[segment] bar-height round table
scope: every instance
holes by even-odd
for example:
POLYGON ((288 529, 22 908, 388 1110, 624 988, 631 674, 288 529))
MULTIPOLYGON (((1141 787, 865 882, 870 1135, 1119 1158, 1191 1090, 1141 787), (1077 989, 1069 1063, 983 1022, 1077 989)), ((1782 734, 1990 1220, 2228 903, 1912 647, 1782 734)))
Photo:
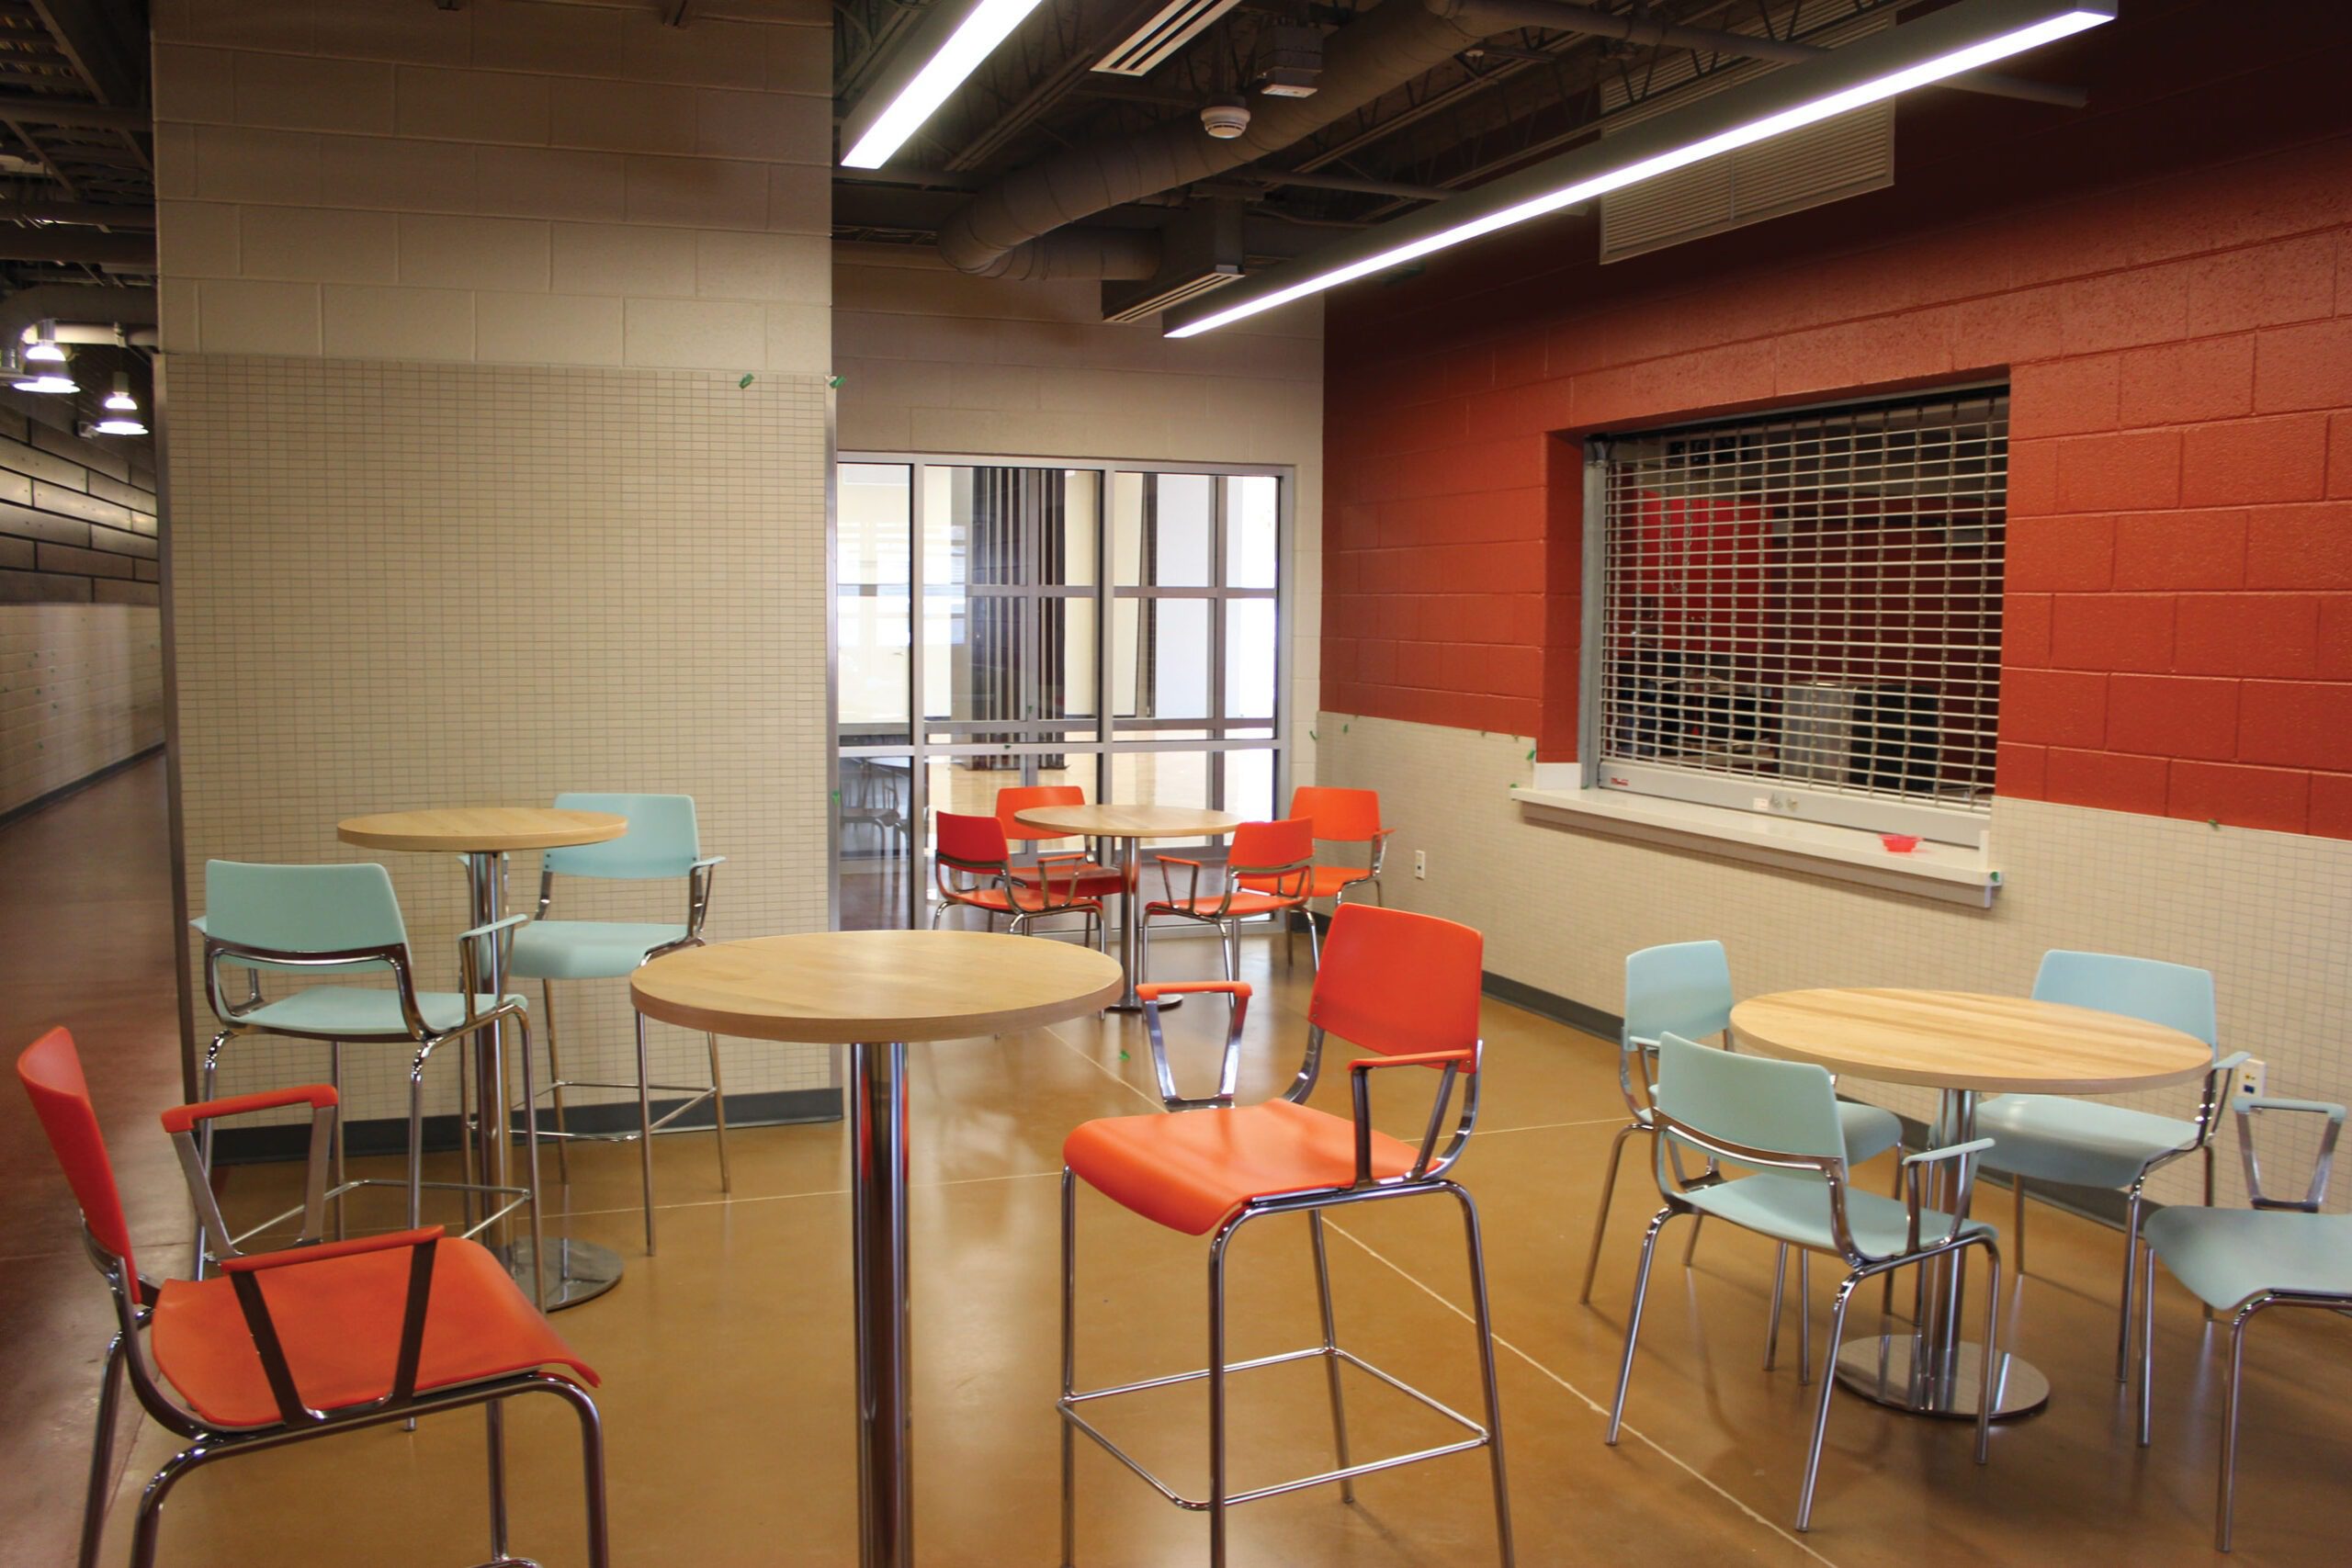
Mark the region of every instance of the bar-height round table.
POLYGON ((632 1001, 646 1016, 692 1030, 763 1040, 849 1046, 848 1098, 859 1430, 861 1560, 865 1568, 907 1568, 912 1562, 908 1287, 906 1048, 909 1043, 964 1039, 1038 1027, 1098 1010, 1118 994, 1121 977, 1113 960, 1086 947, 1052 941, 968 931, 878 931, 777 936, 709 945, 656 957, 631 976, 632 1001))
MULTIPOLYGON (((628 830, 627 818, 616 814, 543 807, 485 807, 392 812, 349 818, 337 824, 341 841, 372 850, 458 854, 468 863, 470 926, 482 927, 505 918, 505 856, 510 852, 598 843, 620 838, 628 830)), ((509 1118, 503 1022, 483 1031, 473 1054, 476 1066, 477 1146, 484 1183, 506 1186, 509 1118)), ((578 1304, 609 1290, 622 1277, 622 1259, 613 1250, 587 1241, 559 1237, 550 1252, 542 1308, 549 1312, 578 1304)), ((501 943, 493 940, 482 942, 478 978, 483 991, 495 998, 505 994, 501 943)), ((507 1244, 498 1250, 514 1277, 533 1293, 537 1258, 529 1240, 507 1244)), ((533 1183, 534 1213, 540 1196, 533 1183)))
MULTIPOLYGON (((1792 991, 1758 997, 1734 1006, 1730 1032, 1738 1047, 1869 1079, 1935 1088, 1941 1095, 1933 1143, 1942 1147, 1973 1139, 1978 1097, 1987 1093, 2093 1094, 2121 1092, 2195 1079, 2210 1070, 2213 1053, 2204 1043, 2177 1031, 2122 1015, 2015 997, 1930 990, 1853 988, 1792 991)), ((1839 1355, 1837 1375, 1845 1387, 1880 1403, 1918 1414, 1973 1419, 1977 1410, 1982 1347, 1960 1337, 1963 1267, 1957 1254, 1923 1264, 1912 1333, 1851 1342, 1839 1355)), ((1993 1381, 1996 1419, 2030 1413, 2047 1402, 2048 1379, 2020 1357, 2004 1351, 1993 1381)), ((1926 1201, 1942 1213, 1967 1215, 1973 1193, 1974 1159, 1966 1156, 1931 1166, 1926 1201)))
MULTIPOLYGON (((1227 835, 1241 824, 1241 818, 1220 811, 1182 807, 1129 806, 1104 803, 1038 807, 1018 813, 1016 819, 1023 825, 1067 836, 1082 836, 1110 840, 1117 846, 1117 867, 1123 877, 1125 905, 1121 931, 1121 961, 1125 977, 1121 994, 1111 1006, 1120 1011, 1141 1011, 1141 1003, 1136 992, 1144 898, 1139 896, 1138 848, 1141 840, 1227 835)), ((1182 998, 1170 996, 1160 999, 1162 1010, 1180 1004, 1182 998)))

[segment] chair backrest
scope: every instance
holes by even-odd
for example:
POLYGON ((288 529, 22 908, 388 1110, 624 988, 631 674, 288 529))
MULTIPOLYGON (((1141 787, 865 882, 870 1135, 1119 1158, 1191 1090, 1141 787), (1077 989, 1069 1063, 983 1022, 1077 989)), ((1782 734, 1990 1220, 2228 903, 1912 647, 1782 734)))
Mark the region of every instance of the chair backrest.
POLYGON ((1368 905, 1344 905, 1334 914, 1307 1010, 1309 1022, 1361 1047, 1389 1055, 1442 1053, 1463 1053, 1464 1069, 1475 1069, 1483 972, 1483 937, 1473 928, 1436 917, 1368 905))
POLYGON ((1227 854, 1228 867, 1237 874, 1272 871, 1311 861, 1315 836, 1312 824, 1304 818, 1294 818, 1269 822, 1246 822, 1234 829, 1227 854))
POLYGON ((1085 792, 1080 785, 1061 785, 1009 786, 999 788, 993 811, 1007 839, 1027 841, 1069 836, 1029 827, 1017 820, 1020 812, 1047 807, 1079 806, 1085 804, 1085 792))
POLYGON ((1811 1156, 1844 1156, 1845 1147, 1831 1075, 1819 1065, 1776 1060, 1697 1044, 1671 1032, 1660 1036, 1656 1105, 1662 1114, 1695 1132, 1760 1152, 1811 1156))
POLYGON ((1010 851, 1004 828, 994 816, 963 815, 941 811, 935 814, 936 857, 940 862, 966 869, 994 870, 1008 863, 1010 851))
POLYGON ((1693 1040, 1726 1031, 1735 999, 1725 951, 1719 941, 1698 941, 1648 947, 1627 955, 1622 1046, 1631 1050, 1635 1040, 1656 1040, 1669 1032, 1693 1040))
MULTIPOLYGON (((291 865, 215 861, 206 865, 204 931, 209 937, 241 946, 295 955, 404 946, 408 939, 390 878, 383 865, 367 863, 291 865)), ((373 962, 334 968, 381 967, 373 962)))
POLYGON ((79 1058, 69 1032, 61 1026, 49 1031, 20 1054, 16 1068, 82 1211, 85 1225, 99 1246, 123 1261, 126 1280, 137 1277, 130 1235, 117 1184, 79 1058))
POLYGON ((628 829, 621 837, 599 843, 555 848, 544 852, 545 869, 559 874, 611 879, 645 880, 684 877, 701 854, 694 798, 684 795, 564 793, 555 797, 556 808, 616 814, 628 819, 628 829))
POLYGON ((2176 1029, 2218 1050, 2218 1029, 2214 978, 2209 970, 2161 961, 2078 951, 2052 950, 2044 954, 2032 992, 2033 998, 2107 1011, 2176 1029))
POLYGON ((1369 842, 1376 838, 1383 825, 1376 790, 1322 786, 1300 786, 1293 792, 1290 817, 1311 820, 1313 840, 1328 842, 1369 842))

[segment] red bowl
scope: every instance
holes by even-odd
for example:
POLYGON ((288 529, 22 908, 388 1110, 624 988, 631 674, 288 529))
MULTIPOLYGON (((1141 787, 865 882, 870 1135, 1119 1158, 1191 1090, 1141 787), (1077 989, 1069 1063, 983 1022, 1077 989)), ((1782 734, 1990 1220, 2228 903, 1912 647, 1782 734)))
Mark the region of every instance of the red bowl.
POLYGON ((1882 834, 1882 843, 1889 852, 1896 853, 1909 853, 1916 850, 1921 840, 1915 835, 1894 834, 1882 834))

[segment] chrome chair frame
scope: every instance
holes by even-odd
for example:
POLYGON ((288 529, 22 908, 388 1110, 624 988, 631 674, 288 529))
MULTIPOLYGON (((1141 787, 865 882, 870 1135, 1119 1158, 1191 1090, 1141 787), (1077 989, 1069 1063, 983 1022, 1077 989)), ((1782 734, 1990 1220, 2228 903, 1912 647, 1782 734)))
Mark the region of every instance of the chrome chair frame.
MULTIPOLYGON (((1204 1368, 1082 1391, 1076 1385, 1077 1177, 1066 1165, 1061 1179, 1062 1297, 1061 1303, 1061 1516, 1063 1568, 1075 1565, 1075 1435, 1081 1432, 1179 1508, 1209 1516, 1211 1568, 1227 1568, 1228 1510, 1242 1504, 1336 1483, 1344 1502, 1352 1504, 1354 1477, 1483 1448, 1489 1450, 1500 1559, 1505 1568, 1515 1562, 1499 1416, 1498 1389, 1479 1216, 1472 1194, 1446 1176, 1463 1153, 1477 1118, 1480 1076, 1446 1060, 1415 1163, 1403 1177, 1373 1176, 1370 1072, 1387 1066, 1432 1065, 1425 1056, 1366 1056, 1350 1063, 1356 1172, 1347 1187, 1283 1194, 1247 1201, 1218 1226, 1211 1240, 1208 1268, 1208 1359, 1204 1368), (1464 1215, 1485 1406, 1483 1425, 1338 1345, 1322 1212, 1329 1207, 1440 1193, 1451 1194, 1464 1215), (1227 1381, 1233 1373, 1313 1359, 1325 1361, 1337 1466, 1313 1474, 1240 1491, 1230 1490, 1226 1441, 1227 1381), (1256 1219, 1295 1213, 1307 1215, 1317 1283, 1321 1343, 1231 1364, 1226 1360, 1226 1255, 1235 1234, 1256 1219), (1079 1411, 1083 1404, 1204 1380, 1209 1384, 1209 1496, 1196 1499, 1179 1494, 1079 1411), (1462 1427, 1470 1436, 1453 1442, 1362 1462, 1351 1460, 1341 1377, 1344 1362, 1462 1427), (1437 1148, 1457 1077, 1467 1077, 1452 1137, 1442 1153, 1437 1148)), ((1232 1106, 1246 989, 1238 989, 1216 1094, 1190 1100, 1175 1095, 1159 1030, 1158 993, 1144 1000, 1164 1101, 1180 1112, 1232 1106)), ((1312 1025, 1299 1074, 1279 1098, 1304 1105, 1318 1078, 1326 1031, 1312 1025)), ((1214 981, 1162 986, 1159 991, 1224 989, 1214 981)), ((1474 1062, 1483 1055, 1483 1041, 1473 1045, 1474 1062)))
POLYGON ((967 860, 933 850, 934 883, 942 897, 933 908, 930 924, 934 931, 949 907, 977 908, 987 917, 989 930, 1000 914, 1008 916, 1010 934, 1025 935, 1031 920, 1054 914, 1080 913, 1088 922, 1081 930, 1092 932, 1091 945, 1107 953, 1107 922, 1100 898, 1078 896, 1079 874, 1088 864, 1088 856, 1076 852, 1041 856, 1029 867, 1019 868, 1033 873, 1034 880, 1021 879, 1012 862, 967 860), (970 897, 992 886, 1005 894, 1008 908, 995 911, 970 897), (1054 871, 1067 868, 1069 873, 1066 897, 1057 902, 1052 898, 1054 871), (958 874, 975 879, 960 887, 951 879, 958 874), (1023 897, 1037 897, 1036 907, 1023 907, 1023 897))
MULTIPOLYGON (((342 1046, 346 1043, 413 1043, 410 1071, 406 1178, 347 1178, 342 1118, 335 1117, 332 1144, 333 1181, 324 1197, 334 1204, 334 1230, 338 1240, 345 1234, 344 1197, 356 1189, 392 1185, 405 1190, 408 1228, 419 1226, 424 1190, 457 1191, 463 1197, 467 1222, 458 1235, 472 1239, 516 1210, 527 1206, 533 1257, 543 1257, 535 1138, 526 1186, 490 1185, 476 1169, 471 1140, 461 1136, 465 1163, 462 1180, 427 1182, 423 1179, 423 1082, 425 1069, 435 1051, 454 1042, 459 1049, 460 1128, 467 1122, 467 1044, 480 1031, 511 1021, 517 1032, 526 1100, 536 1107, 528 1010, 518 1000, 479 1009, 483 942, 495 942, 500 949, 491 972, 503 976, 513 931, 531 918, 519 914, 459 932, 456 938, 465 1015, 455 1028, 436 1033, 424 1018, 408 943, 310 953, 271 949, 223 940, 205 929, 202 919, 191 922, 206 938, 202 961, 208 1000, 223 1026, 209 1042, 200 1066, 200 1100, 214 1100, 220 1055, 229 1041, 253 1032, 324 1042, 329 1048, 329 1086, 342 1088, 342 1046), (391 971, 405 1034, 331 1036, 304 1031, 246 1024, 243 1020, 266 1003, 261 989, 261 969, 335 971, 378 963, 391 971), (222 988, 220 969, 224 961, 246 969, 245 998, 232 1004, 222 988), (478 1220, 472 1214, 477 1198, 482 1213, 478 1220)), ((232 1235, 215 1204, 199 1201, 191 1277, 203 1279, 209 1242, 232 1247, 284 1223, 300 1211, 288 1209, 232 1235)), ((209 1198, 214 1132, 208 1119, 196 1144, 192 1188, 209 1198)))
MULTIPOLYGON (((1312 858, 1266 867, 1226 863, 1222 894, 1213 912, 1202 913, 1196 907, 1200 900, 1198 885, 1206 863, 1200 861, 1165 853, 1155 853, 1166 897, 1163 900, 1146 903, 1139 915, 1139 984, 1149 976, 1151 919, 1158 914, 1211 926, 1218 932, 1224 975, 1227 981, 1238 980, 1240 923, 1267 911, 1231 912, 1232 900, 1240 896, 1295 898, 1300 901, 1290 909, 1281 911, 1287 928, 1289 916, 1306 910, 1305 890, 1312 886, 1312 858), (1173 892, 1171 863, 1188 869, 1188 891, 1181 901, 1173 892), (1242 887, 1243 878, 1260 878, 1273 883, 1272 887, 1242 887), (1295 877, 1297 891, 1292 891, 1285 883, 1295 877)), ((1320 934, 1310 919, 1308 926, 1313 967, 1320 971, 1320 934)))
MULTIPOLYGON (((637 1071, 634 1083, 573 1079, 562 1077, 551 976, 541 977, 549 1080, 538 1092, 550 1097, 556 1129, 537 1134, 555 1142, 560 1180, 569 1182, 568 1146, 570 1142, 639 1143, 648 1257, 656 1254, 651 1138, 705 1101, 711 1101, 722 1192, 732 1194, 720 1050, 715 1032, 705 1032, 711 1081, 707 1087, 651 1083, 646 1017, 632 1009, 637 1071), (574 1133, 569 1129, 563 1090, 581 1088, 635 1091, 640 1125, 634 1133, 574 1133), (651 1111, 651 1094, 656 1090, 687 1097, 657 1118, 651 1111)), ((706 945, 703 933, 717 869, 725 856, 705 856, 693 861, 687 869, 688 904, 684 937, 648 951, 638 967, 667 954, 706 945)), ((546 919, 551 906, 557 873, 543 863, 534 919, 546 919)))
MULTIPOLYGON (((1385 908, 1385 889, 1381 881, 1388 840, 1396 829, 1383 828, 1369 840, 1317 840, 1317 842, 1368 842, 1372 845, 1365 874, 1340 885, 1330 896, 1333 916, 1347 903, 1350 891, 1368 887, 1374 896, 1375 907, 1385 908)), ((1298 924, 1304 923, 1310 933, 1311 960, 1319 956, 1319 930, 1316 927, 1311 895, 1284 924, 1286 964, 1295 963, 1295 939, 1298 924)))
MULTIPOLYGON (((537 1370, 424 1393, 416 1390, 435 1248, 414 1241, 393 1384, 383 1398, 329 1413, 303 1405, 257 1280, 250 1273, 234 1276, 238 1302, 280 1414, 277 1423, 259 1427, 215 1428, 167 1393, 142 1337, 161 1292, 158 1282, 132 1273, 125 1260, 107 1250, 84 1225, 84 1246, 109 1286, 119 1325, 106 1350, 77 1561, 78 1568, 96 1568, 111 1488, 111 1458, 125 1371, 140 1404, 155 1422, 189 1444, 158 1469, 141 1493, 133 1531, 131 1568, 152 1568, 158 1551, 163 1507, 178 1483, 199 1468, 240 1454, 267 1450, 345 1430, 383 1426, 475 1405, 485 1407, 492 1558, 482 1568, 530 1568, 530 1561, 509 1553, 503 1401, 522 1393, 546 1393, 569 1404, 581 1424, 590 1563, 595 1568, 609 1564, 604 1444, 599 1416, 588 1391, 560 1376, 537 1370)), ((324 1239, 331 1151, 339 1146, 339 1107, 313 1105, 304 1206, 299 1248, 324 1239)), ((172 1134, 195 1203, 231 1257, 239 1255, 211 1196, 196 1132, 172 1134)), ((287 1105, 300 1101, 302 1090, 280 1095, 287 1105)), ((210 1115, 200 1117, 209 1143, 210 1115)))
MULTIPOLYGON (((2330 1178, 2334 1155, 2346 1116, 2346 1108, 2329 1103, 2245 1095, 2232 1104, 2238 1122, 2242 1159, 2250 1209, 2316 1214, 2321 1211, 2330 1178), (2254 1132, 2254 1116, 2269 1111, 2324 1115, 2328 1119, 2305 1195, 2300 1199, 2272 1198, 2263 1190, 2254 1132)), ((2240 1303, 2231 1317, 2227 1379, 2224 1391, 2217 1480, 2215 1550, 2223 1553, 2232 1551, 2236 1458, 2245 1331, 2256 1314, 2274 1307, 2305 1307, 2352 1313, 2352 1294, 2274 1289, 2262 1291, 2240 1303)), ((2143 1449, 2152 1444, 2155 1247, 2144 1244, 2139 1297, 2141 1345, 2137 1439, 2143 1449)))
MULTIPOLYGON (((1904 1156, 1901 1168, 1909 1218, 1904 1252, 1878 1256, 1861 1250, 1851 1233, 1847 1201, 1850 1180, 1846 1159, 1756 1148, 1708 1134, 1654 1108, 1658 1138, 1656 1170, 1664 1203, 1645 1234, 1616 1390, 1604 1439, 1612 1448, 1619 1440, 1657 1238, 1666 1224, 1679 1214, 1702 1215, 1683 1195, 1693 1189, 1723 1183, 1720 1165, 1815 1175, 1827 1186, 1833 1241, 1849 1270, 1833 1299, 1824 1367, 1836 1367, 1851 1295, 1865 1280, 1981 1245, 1988 1258, 1985 1323, 1974 1457, 1979 1465, 1987 1462, 1994 1368, 1999 1360, 1996 1345, 2000 1272, 1999 1249, 1991 1231, 1967 1232, 1965 1215, 1954 1214, 1943 1237, 1922 1238, 1923 1174, 1932 1164, 1972 1156, 1993 1144, 1981 1138, 1904 1156), (1707 1169, 1697 1177, 1684 1177, 1679 1156, 1685 1147, 1706 1157, 1707 1169)), ((1824 1376, 1819 1384, 1795 1523, 1797 1532, 1809 1530, 1835 1376, 1824 1376)), ((1781 1283, 1776 1274, 1773 1316, 1776 1340, 1781 1283)), ((1800 1248, 1801 1278, 1807 1249, 1800 1248)))

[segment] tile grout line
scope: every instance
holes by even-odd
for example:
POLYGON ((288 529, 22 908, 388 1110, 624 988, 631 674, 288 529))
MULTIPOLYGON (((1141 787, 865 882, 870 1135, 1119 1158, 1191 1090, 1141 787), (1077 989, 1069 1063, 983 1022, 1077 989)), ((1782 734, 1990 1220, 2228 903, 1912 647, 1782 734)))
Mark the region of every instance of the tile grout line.
MULTIPOLYGON (((1741 1514, 1829 1568, 1837 1568, 1833 1562, 1798 1536, 1764 1517, 1752 1506, 1629 1423, 1623 1429, 1735 1507, 1741 1514)), ((1326 1217, 1329 1228, 1465 1322, 1474 1321, 1459 1306, 1347 1229, 1340 1222, 1326 1217)), ((1602 1416, 1608 1410, 1555 1371, 1498 1333, 1493 1340, 1602 1416)), ((1159 1101, 1078 1047, 1050 1025, 1046 1031, 1094 1067, 1156 1107, 1159 1101)), ((1621 1118, 1600 1118, 1604 1122, 1621 1118)))

